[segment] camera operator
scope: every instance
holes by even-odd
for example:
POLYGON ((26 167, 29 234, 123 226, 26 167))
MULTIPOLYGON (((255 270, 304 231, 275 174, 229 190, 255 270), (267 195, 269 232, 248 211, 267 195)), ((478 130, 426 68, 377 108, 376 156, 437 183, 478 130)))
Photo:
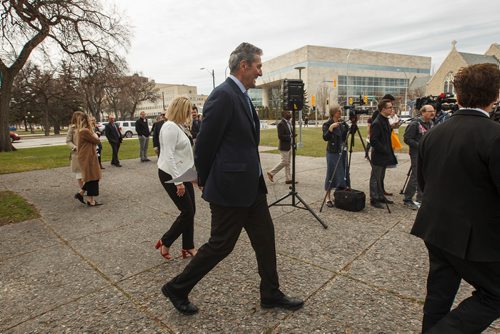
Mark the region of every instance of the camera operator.
POLYGON ((394 154, 391 141, 391 133, 392 129, 389 123, 388 117, 392 114, 393 105, 390 100, 383 99, 378 105, 379 115, 373 122, 371 128, 370 140, 372 147, 371 159, 372 165, 372 169, 370 179, 370 188, 371 206, 378 208, 384 208, 383 203, 387 203, 391 204, 394 203, 385 197, 384 184, 385 174, 387 166, 393 166, 397 164, 397 160, 394 154))
POLYGON ((339 105, 335 105, 329 108, 330 119, 322 125, 323 138, 327 143, 326 149, 327 171, 325 181, 325 190, 327 193, 327 200, 326 205, 329 207, 333 207, 333 203, 331 200, 331 189, 333 188, 344 189, 349 186, 346 176, 346 166, 347 152, 345 148, 345 144, 349 129, 349 125, 341 120, 341 109, 339 105))
POLYGON ((422 192, 417 183, 417 166, 418 146, 421 138, 433 125, 432 119, 435 117, 435 110, 433 106, 429 104, 426 104, 419 110, 420 116, 412 121, 407 127, 404 134, 404 141, 409 147, 409 152, 411 163, 411 173, 404 195, 404 205, 413 210, 417 210, 422 200, 422 192), (415 194, 416 191, 416 200, 419 204, 414 203, 412 199, 415 194))
POLYGON ((489 118, 494 102, 499 98, 500 80, 500 70, 496 64, 479 64, 461 68, 455 76, 453 82, 460 108, 444 123, 431 129, 420 141, 417 165, 417 180, 423 192, 423 200, 410 234, 424 239, 429 255, 429 271, 427 283, 427 294, 423 309, 424 313, 422 331, 426 333, 480 333, 500 316, 500 125, 489 118), (475 289, 471 296, 462 301, 457 307, 451 310, 462 279, 471 284, 475 289))

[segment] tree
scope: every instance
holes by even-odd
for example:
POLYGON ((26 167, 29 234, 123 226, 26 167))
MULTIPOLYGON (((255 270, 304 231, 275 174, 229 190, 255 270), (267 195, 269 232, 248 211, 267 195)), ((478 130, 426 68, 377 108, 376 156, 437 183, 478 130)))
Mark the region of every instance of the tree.
POLYGON ((35 49, 40 50, 43 42, 47 51, 55 44, 64 52, 71 56, 80 56, 90 59, 98 55, 101 59, 111 59, 118 48, 128 45, 128 32, 118 15, 111 11, 109 15, 97 0, 1 0, 0 23, 1 34, 0 47, 0 151, 10 151, 11 147, 8 134, 9 108, 12 96, 14 80, 24 66, 35 49))
POLYGON ((124 98, 128 98, 129 104, 128 108, 123 111, 130 115, 130 119, 134 119, 136 110, 138 103, 145 101, 149 101, 154 102, 160 98, 159 90, 157 89, 154 80, 149 81, 146 77, 139 76, 138 74, 134 74, 134 75, 123 78, 124 84, 123 86, 125 94, 124 98))

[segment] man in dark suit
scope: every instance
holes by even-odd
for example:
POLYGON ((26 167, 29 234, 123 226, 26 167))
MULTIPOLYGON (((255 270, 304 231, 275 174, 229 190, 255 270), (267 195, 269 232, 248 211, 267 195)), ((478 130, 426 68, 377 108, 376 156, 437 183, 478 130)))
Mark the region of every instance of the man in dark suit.
POLYGON ((423 239, 428 250, 430 267, 428 277, 422 331, 426 333, 479 333, 500 316, 500 125, 491 120, 488 115, 499 96, 500 82, 500 71, 495 64, 479 64, 460 69, 453 79, 460 109, 447 121, 429 130, 420 141, 417 163, 417 180, 423 192, 423 200, 411 233, 423 239), (477 290, 470 297, 464 300, 454 309, 450 311, 462 278, 477 290))
POLYGON ((285 168, 285 184, 292 184, 292 179, 290 166, 291 154, 291 145, 292 131, 290 121, 291 115, 291 111, 283 111, 282 113, 283 119, 277 124, 277 129, 279 141, 279 149, 281 157, 281 161, 270 171, 266 173, 271 182, 274 182, 274 175, 280 171, 281 169, 285 168))
POLYGON ((150 135, 150 131, 148 121, 145 116, 145 112, 143 110, 140 114, 140 118, 136 120, 135 124, 135 128, 138 136, 140 149, 140 162, 146 162, 150 161, 147 155, 149 140, 150 135))
POLYGON ((261 49, 247 43, 242 43, 230 54, 229 65, 231 75, 210 94, 204 106, 204 117, 195 148, 195 163, 198 174, 198 183, 203 189, 203 198, 210 203, 211 215, 211 235, 209 241, 201 247, 182 273, 163 286, 162 291, 170 300, 176 309, 184 314, 193 314, 198 312, 198 308, 188 300, 188 295, 194 286, 213 268, 233 250, 242 229, 246 230, 257 258, 258 270, 261 279, 260 288, 261 306, 265 308, 278 307, 295 310, 303 306, 303 300, 288 297, 280 291, 276 263, 274 227, 269 211, 266 196, 267 191, 262 172, 258 150, 260 135, 260 123, 254 107, 247 94, 248 88, 254 88, 256 79, 262 75, 261 49))
POLYGON ((386 168, 397 164, 397 160, 394 154, 391 141, 391 133, 392 129, 389 123, 388 117, 392 114, 393 107, 391 100, 383 99, 378 105, 379 114, 374 120, 371 126, 370 135, 370 142, 372 147, 371 160, 372 168, 370 180, 370 201, 371 205, 377 208, 384 208, 383 203, 387 203, 391 204, 394 203, 386 198, 384 193, 384 183, 386 168))
POLYGON ((118 153, 123 137, 118 126, 115 122, 115 116, 111 114, 108 117, 108 122, 105 126, 104 132, 107 139, 112 149, 112 158, 111 165, 118 167, 122 167, 119 161, 118 157, 118 153))

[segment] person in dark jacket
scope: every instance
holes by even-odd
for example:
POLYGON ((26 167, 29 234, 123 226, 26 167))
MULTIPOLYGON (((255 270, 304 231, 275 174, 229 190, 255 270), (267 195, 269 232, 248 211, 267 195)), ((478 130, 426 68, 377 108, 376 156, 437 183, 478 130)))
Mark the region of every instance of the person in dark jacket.
POLYGON ((416 198, 417 203, 421 203, 422 199, 422 192, 417 183, 417 164, 418 146, 421 138, 433 125, 432 119, 435 117, 435 110, 433 106, 428 104, 423 106, 420 110, 420 116, 412 121, 406 128, 404 136, 404 141, 409 147, 409 152, 411 164, 411 172, 407 186, 405 190, 403 204, 413 210, 417 210, 419 208, 418 204, 414 203, 412 199, 416 192, 417 193, 416 198))
POLYGON ((280 171, 281 169, 285 168, 285 184, 292 184, 292 178, 290 165, 291 157, 291 148, 292 130, 290 122, 291 116, 291 111, 282 111, 282 120, 278 123, 277 128, 279 143, 279 147, 278 147, 281 156, 281 160, 271 171, 267 172, 267 176, 271 182, 274 182, 274 175, 280 171))
POLYGON ((383 203, 387 203, 392 204, 393 202, 387 199, 384 194, 384 183, 386 168, 397 164, 397 160, 394 154, 391 141, 391 133, 392 129, 389 123, 388 117, 391 115, 393 107, 390 100, 383 99, 378 105, 379 115, 372 123, 370 135, 370 141, 372 148, 371 157, 372 169, 370 179, 370 189, 371 205, 377 208, 384 208, 383 203))
POLYGON ((499 98, 500 82, 500 70, 496 64, 479 64, 462 68, 455 74, 453 83, 460 108, 445 122, 429 130, 419 143, 417 179, 423 193, 423 200, 410 233, 424 240, 429 256, 429 272, 427 282, 427 293, 423 309, 422 332, 427 333, 481 333, 494 321, 500 317, 500 124, 491 120, 488 113, 492 111, 495 101, 499 98), (476 291, 452 309, 462 279, 472 285, 476 291))
POLYGON ((140 158, 141 162, 147 162, 151 160, 147 156, 147 152, 148 148, 150 132, 148 121, 145 116, 145 111, 140 112, 140 117, 135 123, 135 128, 139 139, 140 149, 140 158))
POLYGON ((333 203, 331 199, 331 188, 344 189, 349 186, 346 173, 346 165, 347 153, 345 145, 349 129, 347 123, 341 121, 341 109, 339 105, 335 105, 329 108, 330 119, 322 125, 323 139, 327 141, 326 150, 327 171, 325 179, 324 188, 327 193, 327 198, 326 205, 329 207, 333 207, 333 203))
POLYGON ((123 137, 120 131, 119 127, 115 122, 115 116, 111 114, 108 117, 108 122, 105 126, 104 132, 107 139, 112 149, 112 156, 111 165, 114 165, 116 167, 122 167, 119 160, 118 155, 119 149, 121 144, 123 140, 123 137))
POLYGON ((156 121, 153 125, 151 132, 153 133, 153 147, 156 154, 159 158, 160 150, 160 143, 159 139, 160 131, 163 125, 166 120, 165 116, 165 112, 164 112, 159 116, 158 116, 156 121))
POLYGON ((201 120, 199 119, 198 110, 195 104, 192 107, 192 119, 190 127, 190 130, 193 141, 195 141, 200 129, 201 125, 201 120))

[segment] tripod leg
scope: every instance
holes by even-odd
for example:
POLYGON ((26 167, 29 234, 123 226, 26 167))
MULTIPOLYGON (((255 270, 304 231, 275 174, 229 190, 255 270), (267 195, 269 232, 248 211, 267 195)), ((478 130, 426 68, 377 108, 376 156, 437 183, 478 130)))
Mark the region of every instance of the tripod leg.
POLYGON ((324 228, 325 229, 329 228, 328 227, 315 213, 301 197, 296 193, 295 194, 300 203, 301 202, 304 206, 318 221, 324 228))
POLYGON ((282 201, 288 197, 291 196, 292 193, 291 192, 289 193, 288 194, 283 196, 279 199, 272 203, 267 206, 269 207, 273 206, 275 205, 282 201))
POLYGON ((410 167, 408 171, 407 176, 402 189, 400 190, 400 194, 404 194, 405 190, 406 192, 406 187, 407 187, 410 175, 411 175, 412 169, 411 164, 410 167))

